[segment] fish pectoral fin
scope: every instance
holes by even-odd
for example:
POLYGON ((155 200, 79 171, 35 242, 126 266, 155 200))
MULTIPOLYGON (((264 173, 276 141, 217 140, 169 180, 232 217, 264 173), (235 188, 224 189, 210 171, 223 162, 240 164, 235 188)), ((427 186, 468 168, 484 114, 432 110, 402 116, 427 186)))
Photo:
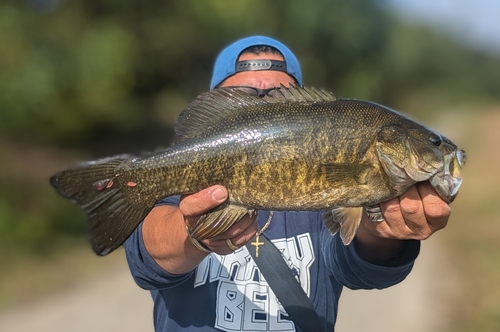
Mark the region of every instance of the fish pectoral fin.
POLYGON ((324 175, 327 182, 332 183, 336 183, 340 182, 344 184, 346 181, 351 180, 355 181, 358 184, 367 184, 370 172, 375 169, 372 165, 365 163, 361 164, 343 163, 335 163, 331 164, 323 164, 316 166, 321 175, 324 175))
POLYGON ((340 231, 340 236, 344 245, 349 245, 355 237, 357 230, 360 224, 362 218, 363 208, 361 207, 338 207, 331 210, 327 211, 323 214, 323 221, 326 227, 332 235, 340 231))
POLYGON ((196 239, 200 240, 212 238, 228 230, 231 226, 244 217, 247 213, 250 214, 254 212, 245 207, 233 205, 225 203, 215 209, 208 212, 200 217, 197 223, 191 232, 191 236, 196 239))

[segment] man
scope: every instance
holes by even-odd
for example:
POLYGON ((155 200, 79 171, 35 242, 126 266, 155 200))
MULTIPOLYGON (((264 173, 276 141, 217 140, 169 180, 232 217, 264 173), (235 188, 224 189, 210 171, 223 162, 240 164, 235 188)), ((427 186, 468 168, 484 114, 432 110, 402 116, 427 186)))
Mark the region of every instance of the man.
MULTIPOLYGON (((286 314, 256 267, 244 245, 266 226, 264 233, 282 252, 304 290, 312 301, 325 331, 333 331, 339 298, 343 285, 352 289, 386 288, 400 282, 408 275, 418 254, 421 240, 426 239, 437 230, 445 227, 450 214, 450 208, 438 195, 429 183, 420 183, 410 188, 403 196, 379 204, 385 221, 373 222, 365 214, 353 242, 348 246, 343 245, 338 235, 331 236, 321 222, 321 213, 275 212, 269 225, 270 212, 260 211, 257 217, 246 216, 225 232, 214 238, 201 241, 191 238, 188 234, 202 214, 216 207, 227 199, 227 190, 221 186, 214 186, 181 198, 172 197, 160 201, 125 244, 130 267, 135 280, 141 287, 151 290, 154 301, 154 322, 157 331, 294 331, 294 325, 286 319, 286 314)), ((222 51, 216 61, 210 89, 231 86, 246 86, 250 92, 261 96, 279 85, 303 84, 298 61, 290 50, 278 41, 263 36, 254 36, 237 41, 222 51), (260 60, 271 60, 272 66, 264 65, 260 60)))

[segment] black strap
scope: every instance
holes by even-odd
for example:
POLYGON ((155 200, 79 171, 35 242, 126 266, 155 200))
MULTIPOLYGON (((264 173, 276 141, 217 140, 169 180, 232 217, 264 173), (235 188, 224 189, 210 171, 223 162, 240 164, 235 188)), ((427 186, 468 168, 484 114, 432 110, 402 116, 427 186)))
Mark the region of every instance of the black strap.
POLYGON ((292 321, 304 332, 319 332, 324 331, 321 325, 317 314, 310 300, 294 276, 291 270, 286 263, 280 251, 262 234, 259 238, 265 244, 260 246, 259 251, 259 256, 256 258, 255 248, 248 242, 246 246, 257 265, 260 271, 284 308, 292 321))

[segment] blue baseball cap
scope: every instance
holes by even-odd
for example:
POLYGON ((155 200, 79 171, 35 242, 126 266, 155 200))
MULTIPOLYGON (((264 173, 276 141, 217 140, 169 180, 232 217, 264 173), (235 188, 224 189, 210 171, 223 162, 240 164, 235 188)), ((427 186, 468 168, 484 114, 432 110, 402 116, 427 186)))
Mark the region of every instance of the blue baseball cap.
POLYGON ((271 38, 263 36, 251 36, 239 40, 226 47, 218 56, 215 63, 210 88, 212 90, 223 81, 227 78, 241 71, 252 70, 276 70, 285 72, 294 78, 301 87, 303 85, 301 72, 299 63, 297 59, 290 49, 280 42, 271 38), (241 53, 246 49, 255 46, 268 46, 276 48, 284 57, 284 61, 264 60, 237 61, 241 53))

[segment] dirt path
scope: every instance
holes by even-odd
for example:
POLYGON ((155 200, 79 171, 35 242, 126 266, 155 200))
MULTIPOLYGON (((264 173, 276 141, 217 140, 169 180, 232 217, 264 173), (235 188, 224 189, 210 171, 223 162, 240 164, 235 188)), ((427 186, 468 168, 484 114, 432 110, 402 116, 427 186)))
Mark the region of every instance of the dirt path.
POLYGON ((0 331, 19 332, 35 331, 40 332, 86 332, 91 331, 95 332, 114 331, 128 332, 145 331, 153 331, 152 316, 152 301, 149 293, 136 286, 129 272, 123 252, 116 252, 105 258, 110 260, 110 267, 76 282, 70 289, 50 296, 29 304, 8 310, 0 313, 0 331))
MULTIPOLYGON (((141 331, 153 331, 152 320, 152 303, 149 293, 137 287, 130 276, 122 251, 106 258, 115 260, 109 269, 79 281, 68 290, 39 300, 33 303, 8 310, 0 313, 0 331, 19 332, 36 331, 40 332, 85 331, 101 332, 118 331, 124 332, 141 331)), ((411 275, 401 284, 390 289, 382 291, 354 291, 345 290, 341 299, 339 316, 336 331, 342 332, 379 331, 431 332, 444 331, 446 312, 446 293, 450 286, 450 275, 447 271, 445 257, 438 245, 439 233, 423 243, 422 252, 411 275)))

